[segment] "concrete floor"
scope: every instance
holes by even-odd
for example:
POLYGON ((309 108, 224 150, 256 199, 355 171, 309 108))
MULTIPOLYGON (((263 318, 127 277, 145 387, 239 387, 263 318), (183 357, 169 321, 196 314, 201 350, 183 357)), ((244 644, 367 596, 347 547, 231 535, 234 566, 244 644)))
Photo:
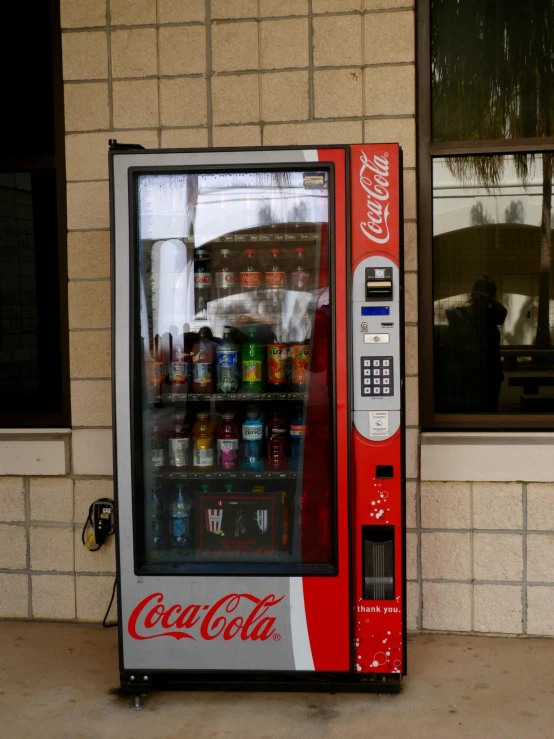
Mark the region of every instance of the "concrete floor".
POLYGON ((445 738, 474 737, 481 739, 554 738, 554 639, 516 639, 438 635, 411 636, 409 644, 409 674, 399 695, 162 692, 150 696, 142 713, 129 711, 130 699, 118 697, 117 630, 88 625, 4 621, 0 623, 0 737, 7 739, 99 739, 107 738, 130 739, 198 739, 218 737, 255 737, 259 739, 330 737, 445 738))

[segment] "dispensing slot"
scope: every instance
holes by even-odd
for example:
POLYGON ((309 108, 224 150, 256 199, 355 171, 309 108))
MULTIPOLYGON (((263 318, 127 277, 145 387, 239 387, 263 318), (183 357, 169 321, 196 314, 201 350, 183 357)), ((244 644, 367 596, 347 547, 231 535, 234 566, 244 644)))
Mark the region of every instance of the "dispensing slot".
POLYGON ((394 528, 390 526, 362 526, 362 555, 363 559, 362 568, 363 577, 362 590, 362 599, 367 600, 394 600, 394 528))
POLYGON ((366 301, 392 301, 393 297, 393 269, 388 267, 382 268, 372 268, 365 268, 366 301))

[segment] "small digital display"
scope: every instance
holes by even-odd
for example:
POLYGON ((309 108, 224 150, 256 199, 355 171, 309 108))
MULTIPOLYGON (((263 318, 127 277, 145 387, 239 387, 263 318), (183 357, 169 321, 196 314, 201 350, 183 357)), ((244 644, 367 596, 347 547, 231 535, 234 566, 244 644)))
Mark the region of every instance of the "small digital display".
POLYGON ((382 306, 365 306, 361 308, 361 316, 390 316, 390 306, 382 306))

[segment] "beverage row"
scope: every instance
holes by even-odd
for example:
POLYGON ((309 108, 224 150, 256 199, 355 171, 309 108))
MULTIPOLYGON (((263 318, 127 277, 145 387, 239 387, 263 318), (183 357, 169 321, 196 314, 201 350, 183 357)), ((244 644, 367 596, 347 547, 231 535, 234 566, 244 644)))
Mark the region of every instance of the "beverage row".
POLYGON ((206 411, 199 412, 193 425, 183 413, 175 414, 171 431, 165 435, 158 426, 154 427, 151 439, 151 461, 154 467, 169 467, 180 471, 193 470, 207 473, 216 470, 232 472, 241 469, 247 471, 298 471, 302 465, 305 432, 306 428, 300 408, 290 420, 283 412, 275 411, 266 416, 256 406, 250 406, 241 424, 233 412, 224 412, 219 423, 213 421, 216 415, 206 411))
POLYGON ((205 249, 198 249, 195 254, 194 269, 195 299, 195 313, 201 315, 205 312, 207 304, 210 300, 221 299, 239 293, 246 293, 263 288, 270 289, 288 289, 298 291, 309 291, 312 287, 312 272, 308 267, 306 251, 303 247, 297 247, 292 258, 279 248, 271 248, 267 259, 262 263, 255 248, 246 248, 240 255, 227 249, 222 249, 218 260, 212 266, 211 255, 205 249))
POLYGON ((152 494, 150 520, 151 543, 154 550, 187 550, 196 549, 200 552, 211 552, 222 550, 228 555, 235 549, 240 555, 255 553, 269 553, 278 549, 286 549, 289 542, 289 511, 285 492, 265 492, 263 487, 255 487, 250 493, 235 492, 232 482, 225 484, 225 491, 209 492, 209 484, 202 485, 202 490, 194 493, 188 492, 183 483, 177 483, 174 488, 164 493, 160 488, 155 488, 152 494))
POLYGON ((309 344, 304 342, 288 344, 277 342, 263 343, 259 336, 259 329, 255 326, 248 327, 245 339, 241 345, 244 334, 230 327, 225 327, 223 341, 214 337, 208 326, 201 328, 198 333, 182 335, 171 341, 171 345, 164 351, 159 340, 155 340, 152 351, 151 380, 155 401, 159 401, 166 387, 171 396, 177 398, 188 393, 235 393, 239 391, 258 393, 265 391, 274 392, 284 392, 288 390, 303 392, 307 390, 310 349, 309 344), (168 363, 166 354, 172 357, 168 363))

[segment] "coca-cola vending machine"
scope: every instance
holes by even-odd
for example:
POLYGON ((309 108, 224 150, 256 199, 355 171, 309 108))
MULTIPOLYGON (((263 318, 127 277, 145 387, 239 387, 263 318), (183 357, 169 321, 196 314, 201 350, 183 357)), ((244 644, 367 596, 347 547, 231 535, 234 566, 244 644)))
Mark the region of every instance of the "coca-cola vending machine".
POLYGON ((403 280, 402 275, 402 152, 397 144, 268 149, 148 150, 111 141, 110 158, 113 289, 113 364, 120 674, 122 690, 137 696, 161 686, 341 690, 397 690, 406 671, 405 592, 403 280))

